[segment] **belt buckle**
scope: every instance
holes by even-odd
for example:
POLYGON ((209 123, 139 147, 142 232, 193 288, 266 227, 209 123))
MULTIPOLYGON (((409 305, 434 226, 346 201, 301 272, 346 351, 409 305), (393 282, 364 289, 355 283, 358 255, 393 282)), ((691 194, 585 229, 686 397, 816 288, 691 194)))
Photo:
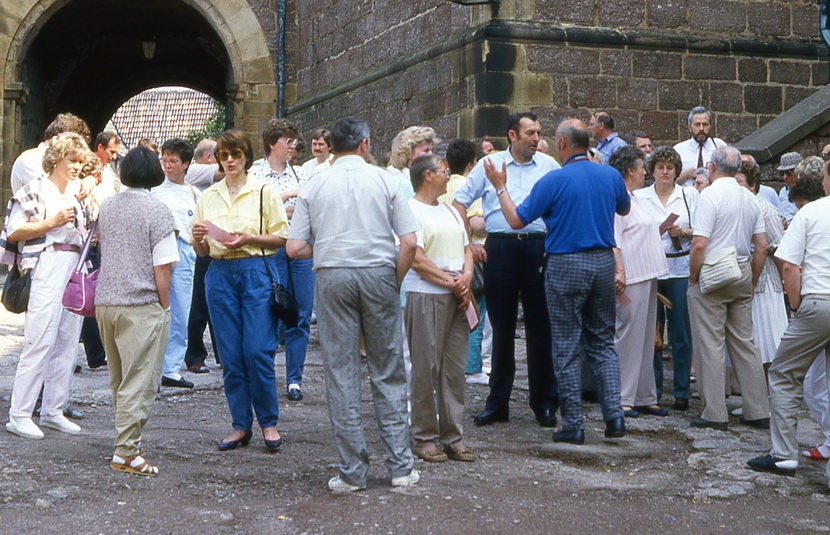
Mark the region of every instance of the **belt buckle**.
POLYGON ((518 240, 520 241, 527 240, 529 236, 529 233, 516 233, 517 239, 518 240))

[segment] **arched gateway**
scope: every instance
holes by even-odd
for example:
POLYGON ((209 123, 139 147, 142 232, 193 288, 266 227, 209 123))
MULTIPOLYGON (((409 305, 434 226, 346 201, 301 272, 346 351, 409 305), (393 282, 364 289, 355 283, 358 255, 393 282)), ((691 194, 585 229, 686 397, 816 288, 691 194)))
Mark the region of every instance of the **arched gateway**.
POLYGON ((275 30, 263 26, 246 0, 153 0, 131 1, 71 0, 20 0, 4 3, 0 9, 0 131, 3 201, 8 198, 8 178, 12 163, 20 152, 38 142, 45 126, 59 112, 72 112, 86 119, 93 131, 100 131, 116 108, 131 96, 145 89, 162 85, 184 85, 202 91, 227 104, 229 123, 255 135, 267 120, 275 115, 277 93, 274 67, 265 36, 275 30))

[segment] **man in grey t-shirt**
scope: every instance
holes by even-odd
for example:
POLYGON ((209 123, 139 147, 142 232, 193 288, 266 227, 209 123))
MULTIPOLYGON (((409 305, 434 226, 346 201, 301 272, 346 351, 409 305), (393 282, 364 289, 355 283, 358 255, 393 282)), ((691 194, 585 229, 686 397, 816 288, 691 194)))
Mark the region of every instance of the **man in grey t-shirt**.
POLYGON ((411 265, 415 252, 417 223, 407 203, 408 197, 400 181, 385 170, 367 163, 370 152, 369 127, 362 119, 346 118, 335 123, 330 132, 336 159, 331 166, 300 186, 286 249, 291 258, 313 258, 317 275, 315 299, 326 380, 328 405, 340 459, 340 473, 329 480, 328 487, 337 493, 365 489, 369 455, 362 430, 360 403, 361 381, 359 342, 362 331, 366 342, 367 362, 376 414, 393 486, 407 486, 417 483, 420 475, 413 468, 407 420, 407 384, 403 360, 399 292, 401 281, 411 265), (400 241, 399 251, 395 244, 396 235, 400 241))

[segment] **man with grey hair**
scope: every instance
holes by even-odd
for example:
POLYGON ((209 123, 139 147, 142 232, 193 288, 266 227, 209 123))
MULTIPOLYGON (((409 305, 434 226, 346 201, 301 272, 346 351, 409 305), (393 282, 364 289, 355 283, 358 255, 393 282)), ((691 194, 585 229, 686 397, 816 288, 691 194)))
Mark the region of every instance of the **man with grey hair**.
POLYGON ((777 171, 779 172, 784 185, 779 191, 779 208, 788 225, 799 209, 789 199, 789 195, 790 189, 794 186, 798 179, 796 168, 803 158, 798 152, 788 152, 781 157, 777 171))
POLYGON ((708 167, 712 185, 702 191, 692 221, 694 232, 691 248, 688 299, 692 331, 693 350, 698 369, 698 384, 703 406, 701 417, 692 419, 691 426, 728 430, 728 416, 725 398, 725 344, 742 390, 743 410, 742 423, 759 428, 769 428, 769 404, 761 357, 754 342, 752 319, 752 296, 766 258, 768 248, 764 220, 757 199, 745 188, 739 185, 734 177, 741 165, 741 153, 733 147, 723 145, 713 151, 708 167), (736 257, 741 277, 716 289, 704 291, 700 285, 701 267, 728 253, 736 257))
POLYGON ((711 137, 712 123, 712 113, 702 106, 697 106, 690 111, 688 117, 688 127, 692 137, 675 145, 674 148, 682 159, 683 169, 676 179, 677 183, 683 186, 693 186, 693 174, 696 169, 707 166, 715 149, 727 145, 722 139, 711 137))
POLYGON ((418 224, 408 204, 409 196, 399 179, 384 169, 369 164, 370 152, 369 126, 358 118, 344 118, 335 123, 331 129, 332 148, 337 157, 332 166, 309 179, 300 188, 286 247, 287 254, 292 258, 314 259, 319 336, 323 358, 329 411, 340 461, 339 474, 328 481, 328 488, 335 492, 350 492, 365 489, 369 458, 361 421, 361 370, 360 337, 362 331, 366 344, 368 373, 372 387, 373 404, 394 487, 418 483, 419 473, 414 469, 407 420, 407 381, 403 358, 399 288, 415 257, 418 224), (396 235, 401 243, 398 249, 395 244, 396 235))

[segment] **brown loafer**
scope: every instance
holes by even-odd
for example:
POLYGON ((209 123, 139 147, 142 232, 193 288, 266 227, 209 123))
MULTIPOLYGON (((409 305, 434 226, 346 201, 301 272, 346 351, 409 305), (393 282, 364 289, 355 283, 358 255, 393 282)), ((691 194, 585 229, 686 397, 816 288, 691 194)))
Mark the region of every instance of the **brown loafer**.
POLYGON ((473 462, 477 460, 477 456, 466 446, 462 444, 455 445, 448 445, 445 450, 449 459, 466 462, 473 462))
POLYGON ((413 455, 427 462, 443 462, 449 459, 447 455, 434 446, 416 446, 412 448, 413 455))

